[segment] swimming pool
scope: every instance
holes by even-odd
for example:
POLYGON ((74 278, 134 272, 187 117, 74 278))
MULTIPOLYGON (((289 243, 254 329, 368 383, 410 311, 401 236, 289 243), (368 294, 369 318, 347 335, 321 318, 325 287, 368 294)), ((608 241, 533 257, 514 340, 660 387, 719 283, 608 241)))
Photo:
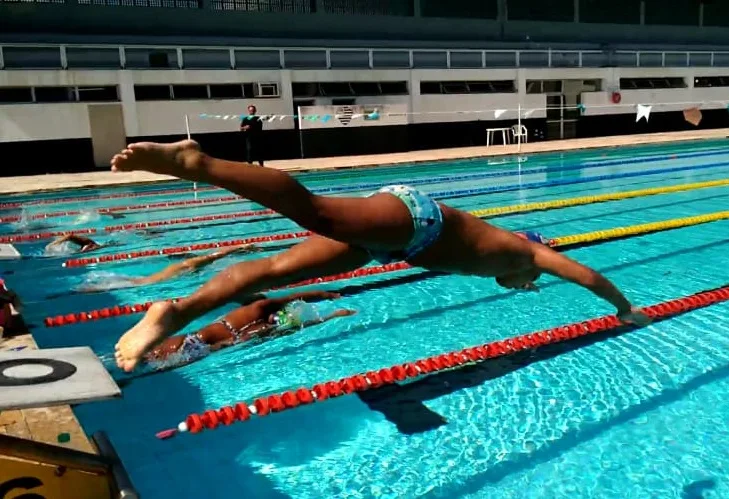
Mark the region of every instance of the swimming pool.
MULTIPOLYGON (((255 497, 529 497, 728 497, 729 489, 729 441, 726 428, 729 361, 725 320, 729 305, 719 304, 632 332, 572 348, 551 349, 459 369, 357 396, 353 395, 208 432, 161 441, 153 436, 191 413, 481 343, 611 313, 608 307, 577 287, 543 277, 539 294, 506 293, 491 281, 455 276, 434 276, 398 284, 397 277, 418 273, 411 270, 324 285, 328 289, 358 284, 358 291, 339 300, 337 306, 358 309, 358 314, 252 347, 233 347, 184 368, 134 379, 124 386, 124 399, 80 406, 75 409, 86 431, 107 430, 140 492, 146 497, 221 497, 227 494, 255 497)), ((474 209, 728 178, 729 158, 725 141, 617 149, 419 165, 305 174, 298 177, 315 190, 330 189, 365 184, 409 182, 459 208, 474 209)), ((64 293, 96 272, 141 276, 162 268, 172 260, 163 256, 68 268, 60 267, 65 258, 34 258, 0 264, 10 283, 25 300, 36 340, 43 347, 89 345, 110 364, 114 340, 141 317, 137 314, 50 329, 41 326, 46 316, 185 295, 226 265, 255 255, 220 261, 200 273, 153 286, 82 296, 64 293)), ((727 283, 728 221, 629 238, 571 251, 569 255, 606 273, 638 304, 651 304, 727 283)), ((495 218, 492 222, 510 229, 536 230, 553 237, 725 210, 729 196, 728 187, 718 187, 495 218)), ((92 213, 97 208, 195 199, 194 193, 138 195, 190 185, 176 181, 167 185, 68 191, 40 195, 45 199, 101 194, 135 195, 92 201, 39 204, 26 210, 25 216, 63 211, 85 213, 31 221, 56 228, 22 228, 32 232, 86 228, 260 209, 247 202, 196 205, 125 212, 122 221, 92 213)), ((94 233, 99 242, 113 238, 117 246, 99 251, 100 255, 295 231, 295 224, 274 216, 255 217, 162 227, 160 234, 94 233)), ((40 256, 48 240, 17 244, 23 255, 40 256)), ((197 199, 224 196, 224 191, 206 190, 197 194, 197 199)), ((16 196, 3 200, 25 202, 39 196, 16 196)), ((188 331, 213 319, 216 313, 193 323, 188 331)), ((5 223, 0 236, 19 229, 5 223)), ((20 213, 5 209, 0 216, 20 213)))

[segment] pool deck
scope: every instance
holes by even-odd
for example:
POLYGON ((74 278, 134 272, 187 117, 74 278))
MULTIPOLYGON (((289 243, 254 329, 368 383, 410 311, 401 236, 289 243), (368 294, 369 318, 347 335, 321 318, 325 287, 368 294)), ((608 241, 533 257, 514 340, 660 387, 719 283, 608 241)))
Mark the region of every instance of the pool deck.
MULTIPOLYGON (((87 452, 96 452, 82 429, 71 408, 67 406, 0 411, 0 433, 87 452), (59 435, 65 433, 71 438, 65 443, 59 443, 59 435)), ((20 348, 38 349, 31 335, 28 334, 0 340, 0 352, 20 348)))
MULTIPOLYGON (((292 172, 298 172, 407 164, 486 157, 624 146, 654 144, 709 139, 728 138, 729 129, 714 129, 663 133, 546 141, 536 143, 522 144, 520 152, 517 145, 501 146, 456 148, 372 155, 284 160, 266 162, 267 167, 292 172)), ((23 193, 60 189, 162 182, 175 179, 173 177, 151 174, 145 172, 115 173, 106 170, 93 172, 70 174, 55 174, 5 178, 0 187, 0 194, 23 193)))
MULTIPOLYGON (((376 155, 272 161, 267 163, 268 167, 289 171, 311 171, 417 163, 485 157, 623 146, 667 143, 707 139, 728 138, 729 129, 693 131, 550 141, 522 145, 519 152, 516 145, 502 146, 457 148, 376 155)), ((57 407, 4 411, 0 413, 0 432, 15 436, 90 452, 95 452, 69 405, 57 407), (68 433, 71 437, 67 443, 58 443, 58 435, 62 433, 68 433)), ((22 193, 71 188, 162 182, 173 179, 170 177, 139 172, 119 174, 108 171, 100 171, 78 174, 55 174, 36 176, 6 178, 0 187, 0 194, 22 193)), ((8 350, 22 346, 29 348, 38 348, 30 334, 0 341, 0 351, 8 350)))

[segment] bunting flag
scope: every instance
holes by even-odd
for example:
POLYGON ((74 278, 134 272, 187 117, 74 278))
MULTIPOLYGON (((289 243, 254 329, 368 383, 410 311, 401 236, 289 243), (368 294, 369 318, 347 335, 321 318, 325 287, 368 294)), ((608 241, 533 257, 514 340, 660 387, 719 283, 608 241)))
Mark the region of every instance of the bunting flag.
MULTIPOLYGON (((355 113, 353 108, 349 106, 338 107, 336 114, 310 115, 304 115, 276 114, 255 116, 239 114, 214 114, 202 113, 197 116, 202 119, 229 120, 236 120, 243 121, 258 118, 269 123, 277 120, 281 121, 289 119, 326 123, 335 119, 346 125, 355 120, 375 121, 380 120, 383 116, 392 117, 399 117, 411 115, 433 114, 425 112, 411 112, 381 113, 376 109, 371 111, 365 108, 365 113, 355 113)), ((493 113, 494 119, 508 119, 504 116, 510 112, 518 113, 518 109, 487 109, 483 110, 466 110, 452 111, 453 115, 493 113)), ((699 126, 703 117, 699 106, 692 105, 692 107, 683 111, 685 120, 695 126, 699 126)), ((643 119, 648 122, 654 105, 636 104, 636 123, 643 119)), ((523 118, 529 118, 537 111, 544 111, 545 108, 521 109, 523 118)), ((579 102, 575 107, 584 116, 588 106, 579 102)), ((725 105, 729 112, 729 104, 721 100, 721 105, 725 105)), ((609 106, 593 106, 598 109, 609 106)), ((717 101, 712 101, 708 103, 716 105, 717 101)), ((434 114, 446 114, 441 111, 434 114)), ((674 105, 678 103, 665 103, 674 105)))
POLYGON ((647 123, 649 121, 649 117, 652 109, 652 106, 645 106, 647 105, 638 104, 637 106, 636 123, 640 121, 644 117, 647 123))
POLYGON ((702 113, 698 107, 692 107, 694 108, 687 109, 683 111, 684 119, 689 123, 695 126, 698 126, 702 120, 702 113))

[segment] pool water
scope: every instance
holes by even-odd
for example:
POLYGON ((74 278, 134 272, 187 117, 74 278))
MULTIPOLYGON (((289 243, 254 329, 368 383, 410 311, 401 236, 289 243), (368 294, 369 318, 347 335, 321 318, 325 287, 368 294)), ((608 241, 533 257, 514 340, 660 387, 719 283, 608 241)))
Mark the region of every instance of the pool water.
MULTIPOLYGON (((490 280, 458 276, 415 276, 422 271, 411 270, 319 285, 332 290, 351 285, 354 292, 321 309, 352 308, 359 313, 258 345, 232 347, 186 367, 131 379, 112 366, 114 341, 141 317, 134 315, 55 328, 43 327, 44 317, 189 294, 211 276, 233 262, 271 254, 233 255, 197 273, 156 285, 87 295, 68 293, 101 271, 123 276, 145 276, 177 260, 160 256, 67 269, 60 266, 67 257, 44 257, 45 240, 15 245, 28 259, 0 263, 5 279, 23 298, 40 347, 90 345, 123 384, 123 399, 77 406, 75 410, 86 432, 107 431, 141 495, 156 498, 240 497, 463 498, 672 498, 729 497, 729 367, 728 304, 719 304, 624 334, 572 342, 438 374, 378 390, 348 396, 206 432, 159 441, 154 433, 177 425, 187 414, 474 345, 612 313, 610 307, 576 286, 542 277, 540 294, 507 292, 490 280)), ((305 174, 297 177, 315 191, 349 186, 335 195, 364 195, 361 184, 414 183, 451 205, 466 210, 729 178, 729 150, 724 140, 676 145, 612 149, 305 174)), ((81 228, 103 229, 93 238, 116 245, 99 251, 99 255, 296 231, 295 223, 273 216, 162 227, 160 233, 103 233, 104 226, 261 209, 248 201, 129 212, 120 221, 94 213, 94 209, 195 198, 194 192, 160 195, 159 190, 189 187, 190 183, 172 182, 163 185, 81 190, 8 197, 3 202, 134 192, 134 197, 30 206, 25 215, 86 209, 87 213, 34 221, 29 225, 3 224, 0 234, 81 228)), ((718 222, 603 243, 566 254, 606 274, 637 304, 652 304, 729 283, 729 221, 718 222)), ((513 230, 535 230, 554 237, 726 210, 729 187, 717 187, 490 219, 491 223, 513 230)), ((189 332, 219 316, 220 310, 191 324, 189 332)), ((219 190, 197 192, 198 200, 227 194, 219 190)), ((2 210, 0 216, 19 214, 20 210, 2 210)))

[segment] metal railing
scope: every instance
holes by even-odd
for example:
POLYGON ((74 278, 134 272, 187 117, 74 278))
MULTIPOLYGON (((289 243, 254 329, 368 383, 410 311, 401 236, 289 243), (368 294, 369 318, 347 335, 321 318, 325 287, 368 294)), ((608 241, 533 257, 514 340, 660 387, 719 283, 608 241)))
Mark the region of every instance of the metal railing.
POLYGON ((428 49, 294 47, 273 48, 267 47, 178 46, 160 45, 110 45, 75 44, 55 45, 23 44, 0 44, 0 69, 329 69, 457 69, 532 68, 667 67, 729 67, 729 51, 581 50, 551 49, 510 50, 428 49))

